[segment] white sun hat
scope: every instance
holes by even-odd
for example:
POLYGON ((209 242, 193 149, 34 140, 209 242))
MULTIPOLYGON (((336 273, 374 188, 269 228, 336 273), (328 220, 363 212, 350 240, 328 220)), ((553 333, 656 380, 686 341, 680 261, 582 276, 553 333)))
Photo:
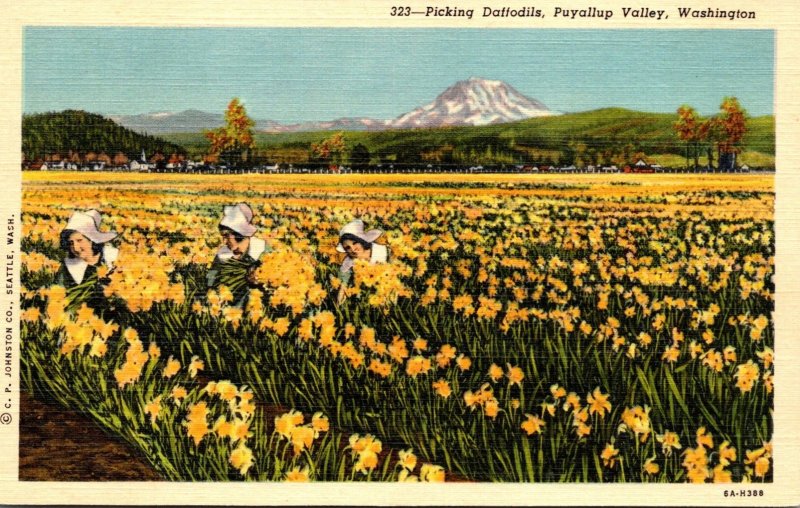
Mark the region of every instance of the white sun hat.
POLYGON ((103 244, 117 237, 117 232, 101 232, 99 229, 102 219, 101 214, 96 210, 92 209, 84 212, 74 212, 70 217, 64 231, 71 230, 80 233, 91 241, 96 244, 103 244))
MULTIPOLYGON (((383 234, 383 230, 375 229, 364 231, 364 224, 362 220, 356 219, 344 226, 339 233, 340 238, 346 234, 351 234, 369 243, 373 242, 383 234)), ((337 245, 336 250, 343 253, 345 252, 341 242, 337 245)))
POLYGON ((223 212, 223 217, 220 222, 220 226, 224 226, 245 237, 252 237, 258 229, 252 224, 253 214, 252 209, 245 203, 239 203, 232 206, 225 206, 223 212))

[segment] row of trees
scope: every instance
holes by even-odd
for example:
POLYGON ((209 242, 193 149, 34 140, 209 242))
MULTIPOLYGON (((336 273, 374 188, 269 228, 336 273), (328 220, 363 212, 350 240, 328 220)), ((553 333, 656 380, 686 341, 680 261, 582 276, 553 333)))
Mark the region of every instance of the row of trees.
POLYGON ((736 97, 725 97, 720 106, 720 114, 704 119, 700 117, 695 109, 688 105, 681 105, 677 110, 678 120, 674 123, 674 128, 679 139, 687 144, 685 154, 687 166, 693 158, 694 168, 700 167, 699 160, 702 151, 705 151, 708 161, 708 167, 713 167, 714 155, 715 150, 718 156, 718 166, 721 171, 729 171, 735 168, 737 156, 743 149, 743 139, 746 132, 746 112, 741 106, 736 97))
POLYGON ((640 159, 646 161, 648 157, 636 140, 626 142, 616 142, 608 143, 602 146, 593 146, 581 141, 568 141, 566 148, 553 164, 562 166, 570 164, 582 168, 590 165, 599 166, 608 166, 615 165, 619 167, 634 163, 640 159))
MULTIPOLYGON (((225 125, 216 129, 204 131, 204 135, 210 143, 210 149, 205 160, 225 162, 235 166, 248 166, 262 161, 255 150, 254 129, 255 123, 248 115, 244 106, 238 98, 233 98, 226 109, 225 116, 225 125)), ((371 155, 366 147, 360 143, 347 152, 343 133, 337 133, 325 139, 319 143, 311 143, 309 161, 312 166, 327 166, 331 169, 335 169, 347 160, 354 169, 365 169, 369 164, 371 155)))

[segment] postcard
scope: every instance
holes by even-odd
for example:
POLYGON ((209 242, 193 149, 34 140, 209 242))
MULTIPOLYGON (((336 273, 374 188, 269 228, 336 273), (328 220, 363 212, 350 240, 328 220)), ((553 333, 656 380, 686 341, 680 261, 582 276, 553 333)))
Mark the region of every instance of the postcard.
POLYGON ((173 3, 33 2, 8 8, 3 39, 2 199, 5 341, 0 403, 0 500, 7 504, 434 505, 656 505, 787 506, 799 503, 796 421, 798 371, 793 318, 797 311, 797 133, 796 7, 746 3, 503 2, 245 2, 234 5, 205 0, 173 3))

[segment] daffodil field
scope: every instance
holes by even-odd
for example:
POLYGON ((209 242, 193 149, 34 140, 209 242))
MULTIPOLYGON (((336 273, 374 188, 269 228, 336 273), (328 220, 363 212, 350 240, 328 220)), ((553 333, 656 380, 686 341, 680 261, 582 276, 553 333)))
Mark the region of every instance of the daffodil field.
POLYGON ((772 480, 774 251, 774 185, 770 175, 182 175, 27 173, 23 175, 22 388, 88 416, 139 451, 166 480, 181 480, 609 482, 760 482, 772 480), (118 268, 105 275, 107 306, 88 308, 77 291, 52 285, 62 257, 58 237, 72 211, 92 208, 102 211, 105 228, 120 232, 118 268), (254 209, 260 237, 273 247, 255 274, 260 289, 252 289, 245 308, 233 307, 230 287, 207 293, 205 275, 221 242, 217 229, 222 206, 244 201, 254 209), (386 233, 377 241, 390 246, 390 263, 356 266, 347 300, 337 306, 339 254, 335 251, 340 227, 356 217, 386 233))

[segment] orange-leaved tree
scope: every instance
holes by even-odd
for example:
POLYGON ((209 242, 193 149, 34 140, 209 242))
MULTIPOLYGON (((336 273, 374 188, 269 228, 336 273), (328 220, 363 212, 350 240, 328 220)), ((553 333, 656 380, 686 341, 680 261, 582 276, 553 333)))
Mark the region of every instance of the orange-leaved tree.
POLYGON ((253 130, 255 123, 247 114, 244 106, 238 98, 233 98, 226 109, 225 116, 225 125, 216 129, 203 131, 205 136, 211 143, 209 154, 217 156, 234 164, 248 160, 248 153, 255 145, 253 130))
POLYGON ((686 105, 681 105, 677 111, 678 119, 673 125, 679 139, 686 142, 686 149, 685 154, 688 167, 690 156, 690 147, 694 160, 694 168, 699 167, 699 144, 701 140, 701 124, 700 119, 696 111, 693 107, 686 105))
POLYGON ((742 151, 742 141, 746 131, 746 112, 740 105, 737 97, 725 97, 720 106, 721 113, 719 119, 722 135, 718 144, 719 156, 719 166, 721 170, 731 170, 735 167, 737 154, 742 151))
POLYGON ((341 157, 345 150, 346 146, 343 133, 339 132, 326 139, 319 143, 312 143, 311 148, 312 156, 316 158, 329 163, 332 170, 336 170, 341 162, 341 157))

